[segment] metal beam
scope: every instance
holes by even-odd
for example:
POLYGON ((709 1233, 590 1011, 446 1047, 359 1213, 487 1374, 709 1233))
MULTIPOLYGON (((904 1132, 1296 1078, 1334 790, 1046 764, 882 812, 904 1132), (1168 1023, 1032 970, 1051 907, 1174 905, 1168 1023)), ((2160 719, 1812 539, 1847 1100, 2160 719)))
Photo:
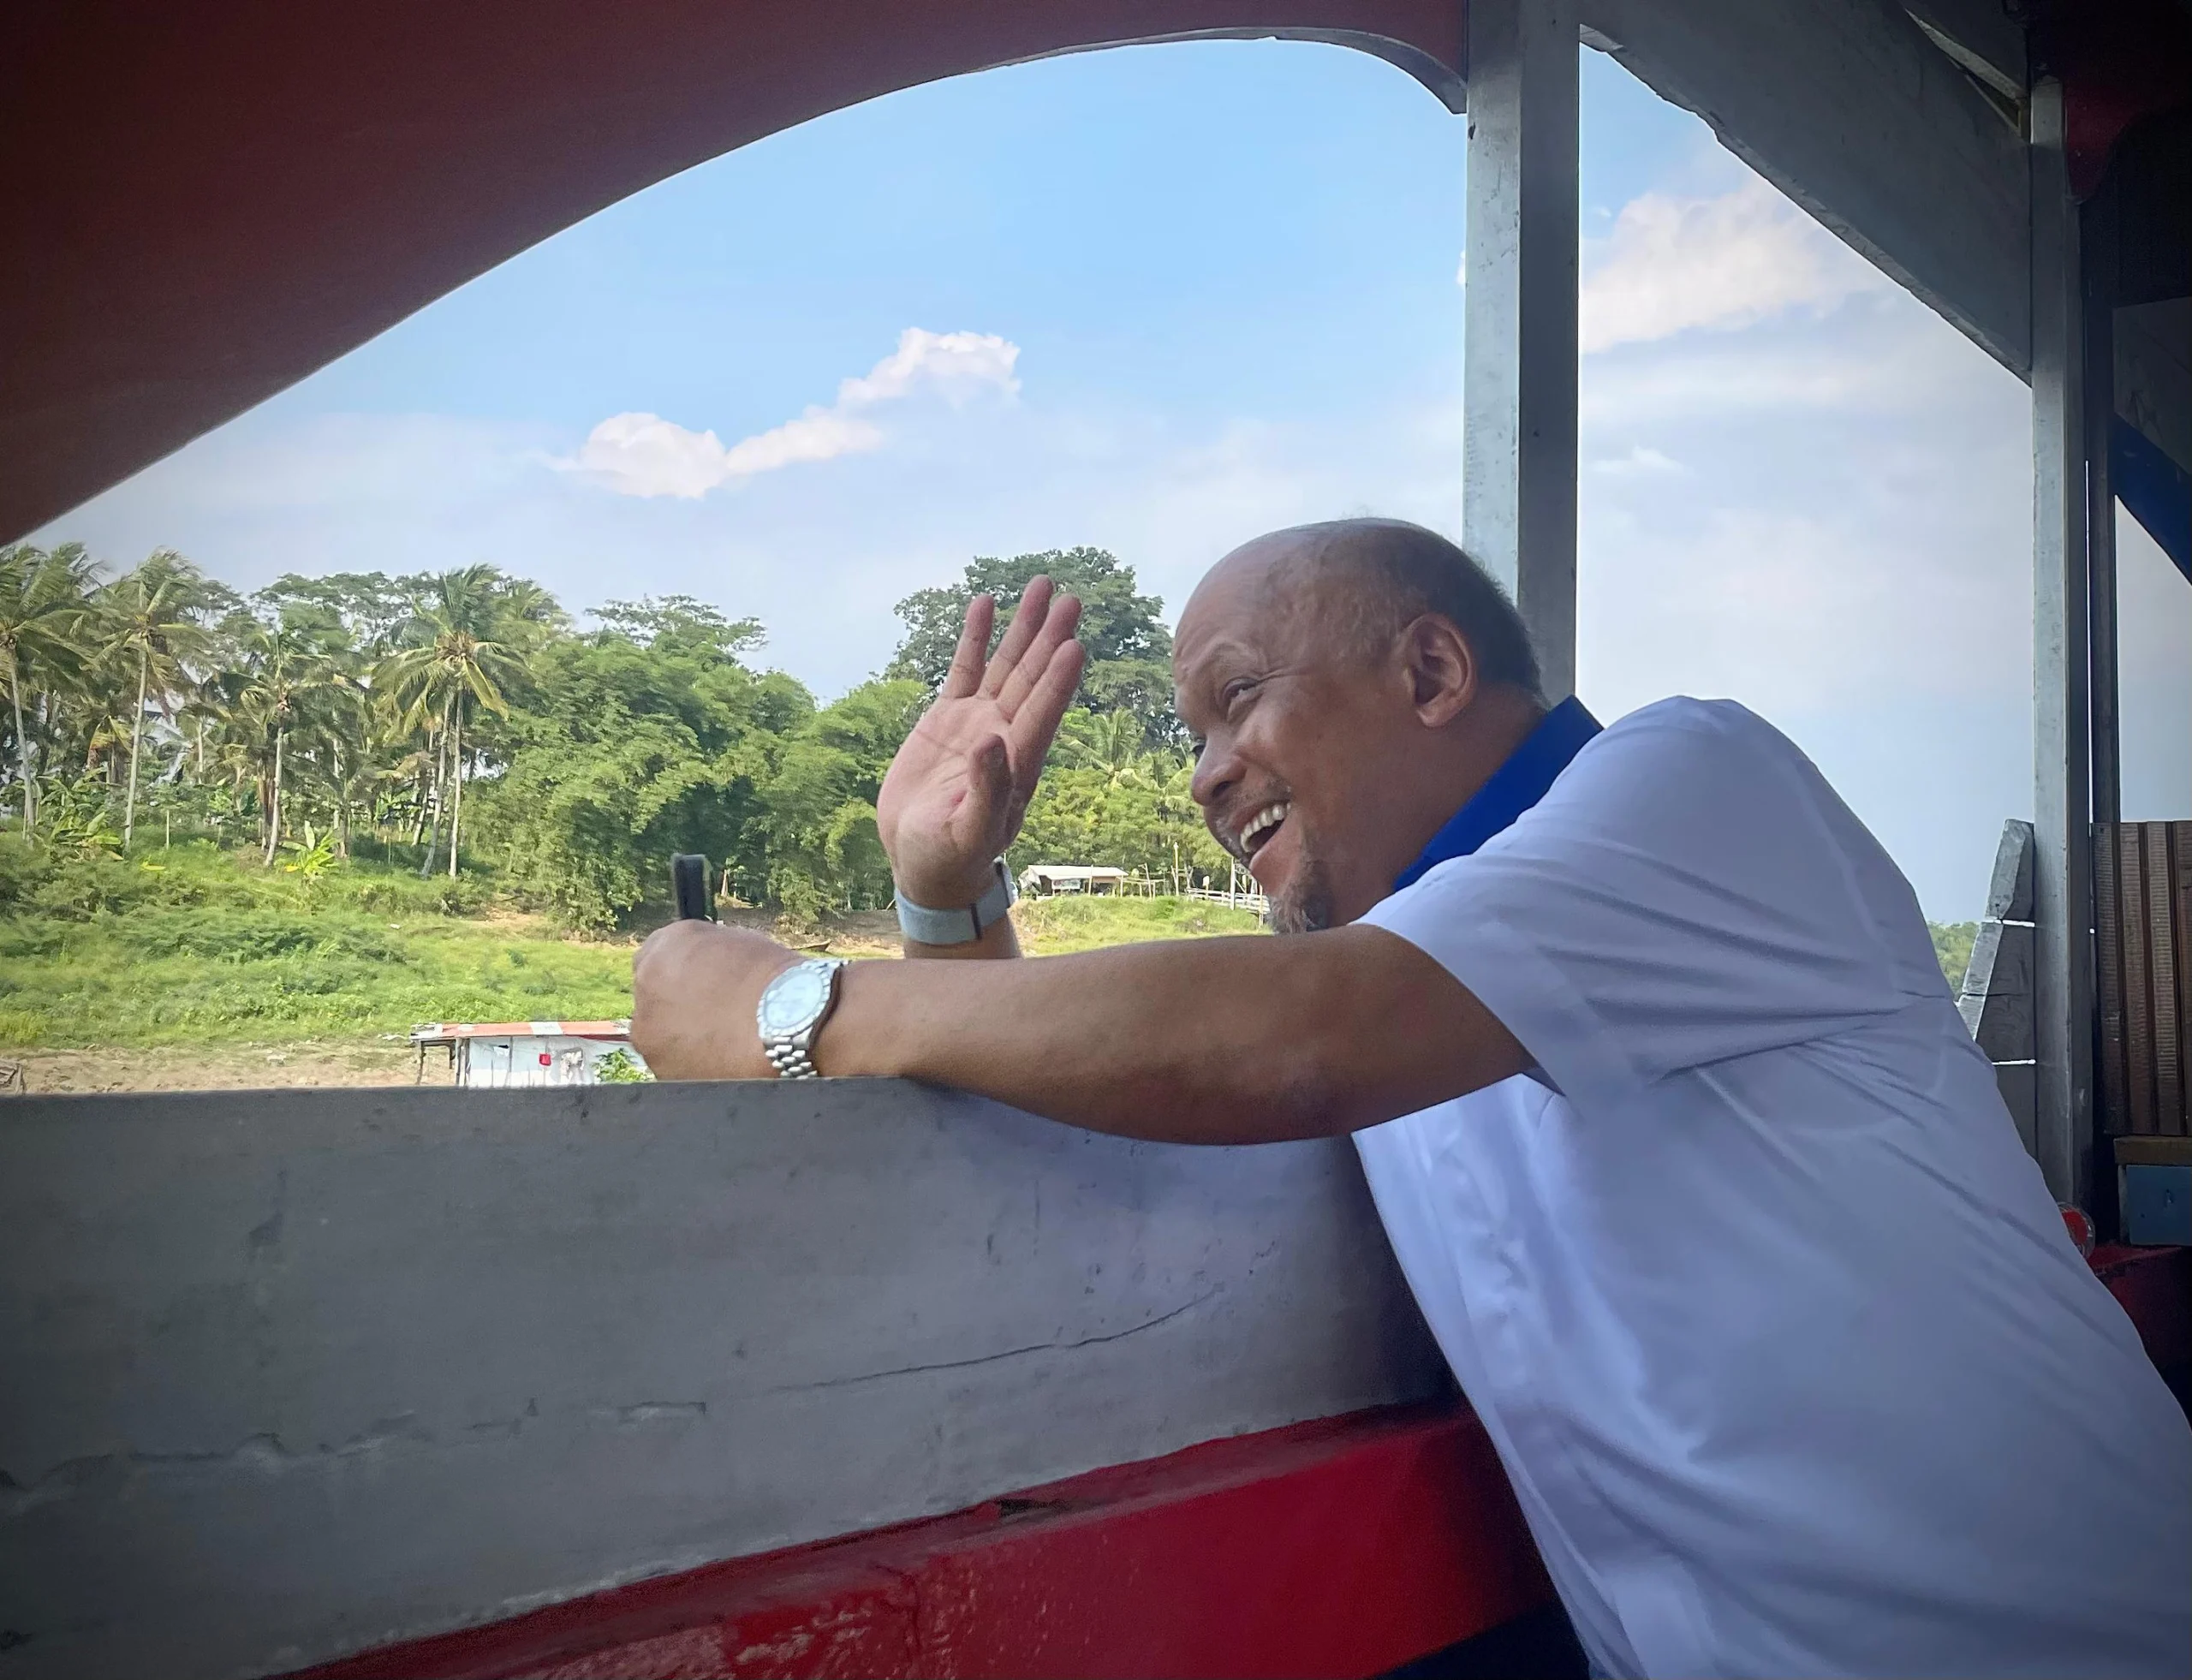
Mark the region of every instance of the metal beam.
POLYGON ((2192 515, 2188 514, 2187 481, 2192 479, 2192 298, 2178 298, 2115 308, 2112 313, 2113 407, 2116 421, 2110 453, 2113 492, 2189 578, 2192 580, 2192 515))
POLYGON ((2117 414, 2142 433, 2183 472, 2192 475, 2192 298, 2179 298, 2117 309, 2113 323, 2114 359, 2113 399, 2117 414))
POLYGON ((2083 452, 2088 581, 2091 768, 2090 819, 2096 824, 2114 824, 2121 819, 2120 689, 2115 506, 2110 456, 2116 407, 2113 391, 2117 239, 2114 199, 2104 194, 2079 211, 2082 345, 2083 452))
POLYGON ((2011 19, 2002 0, 1902 0, 1905 9, 1936 45, 1959 66, 2010 101, 2022 101, 2027 92, 2029 80, 2025 28, 2011 19))
POLYGON ((2032 99, 2030 261, 2034 461, 2035 951, 2034 979, 2037 1159, 2057 1198, 2083 1204, 2088 1193, 2093 1123, 2092 1080, 2091 837, 2088 516, 2086 468, 2088 413, 2079 211, 2070 188, 2062 85, 2047 77, 2035 86, 2032 99))
POLYGON ((1664 97, 1700 115, 1728 147, 1820 222, 2022 376, 2030 367, 2030 302, 2027 256, 2028 182, 2023 144, 1986 94, 1891 0, 1582 0, 1582 16, 1594 42, 1609 42, 1623 64, 1664 97))
POLYGON ((1579 27, 1575 0, 1472 0, 1467 9, 1468 106, 1462 519, 1464 547, 1509 587, 1537 646, 1546 699, 1557 701, 1575 691, 1576 538, 1579 27))

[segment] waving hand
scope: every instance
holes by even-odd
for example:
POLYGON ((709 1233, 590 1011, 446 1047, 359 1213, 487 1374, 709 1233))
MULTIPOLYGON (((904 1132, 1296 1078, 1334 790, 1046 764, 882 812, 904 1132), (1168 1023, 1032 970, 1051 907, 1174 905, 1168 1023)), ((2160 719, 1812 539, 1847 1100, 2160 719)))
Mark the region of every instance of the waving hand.
POLYGON ((992 597, 978 595, 970 604, 950 672, 937 698, 895 756, 878 799, 878 827, 901 892, 911 901, 935 909, 954 908, 976 901, 990 885, 992 862, 1016 837, 1038 782, 1044 758, 1073 696, 1085 663, 1085 652, 1073 634, 1081 605, 1072 594, 1055 596, 1050 579, 1037 575, 1024 590, 1017 611, 995 654, 984 659, 996 612, 992 597))

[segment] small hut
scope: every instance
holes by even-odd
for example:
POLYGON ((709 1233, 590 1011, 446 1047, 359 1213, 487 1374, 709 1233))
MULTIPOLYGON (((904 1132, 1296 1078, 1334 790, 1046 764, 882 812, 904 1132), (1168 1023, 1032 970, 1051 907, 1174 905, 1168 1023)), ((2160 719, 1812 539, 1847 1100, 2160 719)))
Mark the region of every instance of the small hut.
POLYGON ((1126 871, 1119 867, 1039 864, 1024 868, 1019 879, 1021 895, 1032 897, 1072 895, 1100 896, 1120 896, 1129 879, 1126 871))

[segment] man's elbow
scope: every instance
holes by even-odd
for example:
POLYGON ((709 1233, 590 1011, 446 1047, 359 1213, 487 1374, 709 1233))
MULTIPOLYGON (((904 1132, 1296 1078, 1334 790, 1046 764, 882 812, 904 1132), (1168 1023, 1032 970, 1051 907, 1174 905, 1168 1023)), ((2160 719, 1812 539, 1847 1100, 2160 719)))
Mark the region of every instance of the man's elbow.
POLYGON ((1258 1141, 1279 1141, 1343 1135, 1362 1123, 1355 1115, 1361 1096, 1343 1032, 1322 1023, 1314 1028, 1287 1032, 1264 1046, 1255 1057, 1259 1075, 1249 1081, 1254 1093, 1248 1104, 1258 1141))

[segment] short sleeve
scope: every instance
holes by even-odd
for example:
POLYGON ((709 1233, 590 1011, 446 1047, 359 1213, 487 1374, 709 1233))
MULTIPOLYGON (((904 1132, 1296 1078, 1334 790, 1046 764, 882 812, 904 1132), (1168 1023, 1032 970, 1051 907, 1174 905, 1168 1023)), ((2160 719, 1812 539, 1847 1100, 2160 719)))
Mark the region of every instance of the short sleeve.
POLYGON ((1425 950, 1498 1017, 1572 1103, 1616 1102, 1673 1072, 1837 1034, 1945 990, 1914 895, 1891 861, 1792 742, 1732 702, 1671 700, 1623 718, 1584 748, 1540 803, 1473 855, 1446 861, 1362 918, 1425 950))

